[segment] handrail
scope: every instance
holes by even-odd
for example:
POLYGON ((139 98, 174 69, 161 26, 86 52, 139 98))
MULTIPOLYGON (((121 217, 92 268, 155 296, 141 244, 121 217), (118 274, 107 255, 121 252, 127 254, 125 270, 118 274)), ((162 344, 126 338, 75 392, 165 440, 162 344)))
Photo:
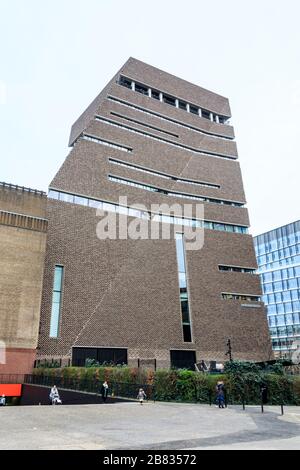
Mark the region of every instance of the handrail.
POLYGON ((46 192, 39 190, 26 187, 13 184, 4 182, 0 182, 0 187, 1 187, 13 190, 17 190, 34 194, 42 196, 46 196, 46 192))

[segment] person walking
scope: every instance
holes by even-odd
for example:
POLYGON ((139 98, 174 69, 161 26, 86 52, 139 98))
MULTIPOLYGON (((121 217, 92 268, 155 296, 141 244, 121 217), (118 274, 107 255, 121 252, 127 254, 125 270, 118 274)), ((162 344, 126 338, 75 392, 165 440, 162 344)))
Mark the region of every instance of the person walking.
POLYGON ((262 404, 267 404, 268 402, 268 388, 266 383, 262 383, 260 387, 261 400, 262 404))
POLYGON ((6 399, 4 393, 0 399, 0 406, 5 406, 6 404, 6 399))
POLYGON ((216 398, 217 404, 219 408, 225 408, 225 389, 224 382, 222 381, 218 381, 216 387, 216 392, 217 396, 216 398))
POLYGON ((107 399, 108 395, 108 391, 109 387, 107 381, 103 381, 105 382, 102 384, 101 391, 102 399, 103 403, 105 403, 107 399))
POLYGON ((58 390, 55 384, 51 389, 49 396, 51 406, 52 405, 62 404, 62 402, 59 395, 58 390))
POLYGON ((55 393, 56 385, 54 385, 53 387, 52 385, 49 395, 49 404, 52 405, 53 403, 53 398, 55 393))
POLYGON ((137 398, 142 406, 143 404, 144 399, 146 399, 147 398, 145 393, 143 389, 144 388, 140 388, 138 393, 137 398))

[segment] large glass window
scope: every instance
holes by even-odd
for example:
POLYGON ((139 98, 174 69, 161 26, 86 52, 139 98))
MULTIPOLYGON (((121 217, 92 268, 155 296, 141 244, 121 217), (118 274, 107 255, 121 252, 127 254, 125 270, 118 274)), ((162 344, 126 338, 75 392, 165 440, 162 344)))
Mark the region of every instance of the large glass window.
POLYGON ((130 89, 131 89, 131 82, 132 84, 131 80, 128 79, 122 76, 121 76, 119 80, 119 84, 130 89))
POLYGON ((268 301, 266 303, 272 304, 275 303, 275 298, 274 294, 269 294, 268 297, 268 301))
POLYGON ((299 290, 292 290, 290 291, 292 300, 294 301, 299 299, 299 290))
POLYGON ((293 316, 292 314, 288 314, 284 317, 286 317, 286 325, 292 325, 293 323, 293 316))
POLYGON ((202 109, 202 117, 206 119, 209 119, 210 121, 210 115, 209 111, 207 111, 202 109))
POLYGON ((282 279, 287 279, 288 277, 288 273, 287 269, 282 269, 281 274, 282 272, 282 279))
POLYGON ((187 287, 186 274, 183 272, 179 272, 179 282, 180 290, 188 288, 187 287))
POLYGON ((276 326, 276 316, 272 315, 274 316, 269 316, 268 318, 269 326, 272 327, 276 326))
POLYGON ((290 279, 288 282, 288 288, 291 289, 296 289, 297 287, 297 280, 295 279, 290 279))
POLYGON ((199 114, 199 109, 196 107, 192 105, 190 105, 190 112, 197 115, 199 114))
POLYGON ((276 281, 280 281, 281 279, 281 271, 274 271, 273 274, 273 280, 276 281))
POLYGON ((265 283, 273 281, 272 280, 272 273, 266 273, 264 274, 263 275, 263 280, 265 283))
POLYGON ((300 302, 298 301, 294 301, 293 303, 292 301, 293 307, 293 311, 296 312, 300 312, 300 302))
POLYGON ((284 304, 283 303, 279 303, 278 305, 277 303, 277 313, 280 314, 284 313, 285 312, 284 308, 284 304))
POLYGON ((176 243, 177 257, 178 267, 179 273, 184 273, 185 275, 185 265, 184 252, 183 239, 183 235, 181 234, 177 234, 176 237, 176 243))
POLYGON ((282 293, 283 299, 284 302, 289 302, 291 300, 291 296, 290 291, 285 291, 282 293))
POLYGON ((276 304, 271 304, 273 305, 269 305, 268 308, 268 313, 271 314, 275 314, 277 313, 276 304))
POLYGON ((189 369, 193 371, 195 370, 196 356, 196 355, 195 351, 170 350, 171 362, 171 367, 174 368, 189 369))
MULTIPOLYGON (((153 98, 159 100, 160 98, 160 94, 162 94, 164 102, 173 106, 176 106, 176 102, 178 99, 178 107, 183 110, 188 111, 188 105, 189 107, 189 111, 195 115, 199 115, 199 108, 193 104, 189 104, 173 96, 168 95, 160 91, 151 89, 151 93, 148 94, 148 87, 140 83, 135 83, 135 86, 133 88, 133 81, 123 76, 120 76, 118 83, 121 85, 140 93, 147 95, 153 98)), ((222 124, 229 124, 228 117, 222 116, 218 116, 215 114, 209 112, 208 110, 202 109, 200 115, 206 119, 210 120, 212 115, 213 121, 222 124)), ((140 108, 134 106, 110 96, 109 99, 119 102, 126 105, 130 107, 135 107, 140 110, 140 108)))
POLYGON ((284 315, 278 315, 277 318, 277 326, 284 326, 285 324, 285 319, 284 315))
POLYGON ((179 108, 185 110, 187 110, 187 104, 184 102, 180 100, 179 101, 179 108))
POLYGON ((135 85, 135 91, 145 95, 148 95, 148 87, 145 86, 137 83, 135 85))
MULTIPOLYGON (((191 199, 199 200, 215 204, 226 204, 229 202, 221 199, 211 198, 205 196, 195 195, 187 193, 179 193, 174 191, 170 191, 162 188, 141 183, 137 181, 129 180, 109 174, 108 179, 113 182, 135 187, 149 191, 154 192, 158 192, 168 196, 191 199)), ((230 232, 234 232, 234 226, 230 224, 222 224, 222 229, 230 232)), ((231 201, 230 205, 239 207, 243 206, 243 203, 231 201)))
POLYGON ((218 223, 214 223, 214 229, 217 230, 224 231, 225 229, 225 228, 224 224, 218 223))
MULTIPOLYGON (((74 201, 76 198, 77 197, 71 194, 64 193, 60 193, 60 200, 64 201, 65 202, 74 203, 74 201)), ((82 198, 78 198, 81 199, 82 201, 82 198)), ((78 203, 77 200, 76 203, 78 203)), ((84 205, 86 205, 85 203, 84 205)))
POLYGON ((160 95, 159 91, 153 90, 152 88, 151 97, 157 100, 160 100, 160 95))
POLYGON ((294 313, 293 318, 294 316, 294 321, 296 324, 300 323, 300 314, 298 313, 294 313))
POLYGON ((183 325, 185 324, 189 324, 190 322, 189 315, 189 311, 188 300, 187 298, 183 298, 181 293, 181 299, 182 317, 182 321, 183 325))
POLYGON ((189 303, 187 287, 186 276, 186 271, 185 254, 183 234, 176 233, 176 248, 178 269, 180 292, 180 298, 182 317, 182 322, 183 334, 184 342, 192 342, 191 331, 191 326, 189 308, 189 303))
MULTIPOLYGON (((273 282, 273 287, 274 291, 282 291, 283 289, 283 283, 281 282, 275 282, 274 284, 273 282)), ((270 283, 271 289, 269 292, 273 291, 272 290, 272 287, 270 283)))
POLYGON ((172 97, 167 95, 163 94, 163 101, 168 104, 174 106, 175 106, 175 98, 172 97))
MULTIPOLYGON (((129 208, 117 204, 107 203, 104 201, 100 201, 89 198, 68 193, 63 193, 50 189, 48 195, 49 198, 59 200, 66 202, 72 202, 76 204, 97 208, 106 208, 105 210, 122 214, 128 214, 129 208)), ((202 227, 213 230, 224 230, 229 225, 215 223, 210 221, 196 220, 181 218, 177 218, 166 216, 164 216, 167 223, 197 227, 202 227)), ((151 214, 153 220, 159 221, 161 220, 161 216, 140 211, 142 218, 149 219, 151 214)), ((242 233, 248 233, 247 227, 241 226, 232 226, 235 232, 242 233)))
POLYGON ((58 338, 61 304, 62 291, 63 277, 63 273, 64 269, 63 266, 56 265, 54 272, 53 290, 52 299, 52 305, 50 325, 50 338, 58 338))
POLYGON ((273 289, 272 288, 272 284, 270 283, 266 284, 265 285, 264 283, 263 288, 264 293, 271 293, 273 289))
POLYGON ((48 197, 52 199, 59 200, 59 197, 60 193, 54 190, 49 190, 48 197))
POLYGON ((293 328, 293 334, 299 336, 300 334, 300 326, 298 325, 294 325, 293 328))
POLYGON ((261 301, 261 297, 260 296, 252 295, 246 295, 235 293, 222 293, 222 299, 229 300, 237 300, 253 302, 259 302, 261 301))
POLYGON ((292 307, 292 303, 290 302, 288 302, 284 304, 286 314, 287 313, 291 313, 293 311, 292 307))
POLYGON ((101 364, 110 363, 117 365, 123 365, 127 364, 128 360, 127 355, 127 349, 111 348, 100 348, 74 347, 72 351, 72 365, 78 367, 84 367, 87 359, 94 359, 101 364))
POLYGON ((74 199, 75 204, 82 205, 86 206, 88 203, 88 199, 84 197, 79 196, 75 196, 74 199))
POLYGON ((255 273, 255 269, 233 266, 219 265, 219 270, 221 271, 232 272, 247 273, 251 274, 255 273))

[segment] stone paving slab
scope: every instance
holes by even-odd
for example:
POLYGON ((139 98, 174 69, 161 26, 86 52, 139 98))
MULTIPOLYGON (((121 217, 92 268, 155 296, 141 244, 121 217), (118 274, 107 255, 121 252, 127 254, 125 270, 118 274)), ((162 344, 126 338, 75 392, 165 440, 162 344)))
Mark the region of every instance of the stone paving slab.
POLYGON ((300 409, 296 407, 285 407, 285 415, 280 417, 280 407, 266 407, 263 416, 259 407, 247 407, 245 412, 239 407, 230 407, 224 410, 205 405, 150 402, 141 405, 135 402, 98 405, 15 407, 5 407, 0 409, 0 449, 76 449, 89 450, 137 449, 172 450, 189 449, 258 448, 255 446, 282 448, 300 448, 300 409))

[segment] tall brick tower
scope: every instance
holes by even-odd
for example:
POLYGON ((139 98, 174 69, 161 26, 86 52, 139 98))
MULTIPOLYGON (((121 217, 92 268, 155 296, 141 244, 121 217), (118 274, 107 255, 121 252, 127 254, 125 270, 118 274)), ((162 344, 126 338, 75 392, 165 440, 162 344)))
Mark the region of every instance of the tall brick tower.
POLYGON ((233 358, 265 361, 271 354, 270 343, 259 278, 254 272, 257 267, 252 237, 248 233, 249 221, 233 128, 228 122, 231 115, 228 99, 180 79, 131 57, 73 125, 69 143, 72 149, 50 185, 47 216, 49 223, 38 355, 41 360, 53 358, 83 366, 87 358, 110 362, 161 367, 192 367, 196 361, 226 361, 227 340, 231 340, 233 358), (126 215, 130 218, 154 219, 161 225, 168 224, 175 227, 176 236, 170 239, 99 239, 95 233, 99 218, 96 213, 97 206, 107 213, 126 215), (201 219, 155 213, 152 204, 201 204, 204 208, 204 215, 201 219), (204 244, 200 250, 187 250, 185 237, 178 227, 180 223, 204 231, 204 244), (133 205, 144 203, 146 211, 132 209, 133 205), (127 205, 119 203, 119 196, 127 196, 127 205))

